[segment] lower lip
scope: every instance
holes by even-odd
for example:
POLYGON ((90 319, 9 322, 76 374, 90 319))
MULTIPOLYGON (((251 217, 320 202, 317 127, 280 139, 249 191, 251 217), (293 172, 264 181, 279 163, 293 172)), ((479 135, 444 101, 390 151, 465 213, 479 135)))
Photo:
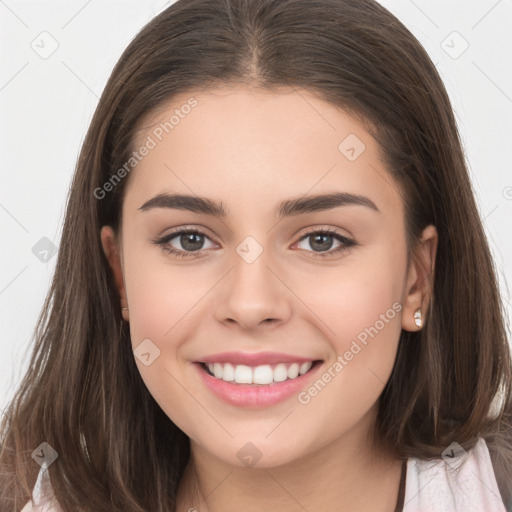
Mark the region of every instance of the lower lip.
POLYGON ((201 363, 194 363, 203 381, 210 390, 217 396, 226 402, 235 406, 256 408, 265 407, 273 405, 283 401, 290 397, 299 393, 310 379, 315 375, 321 365, 320 362, 316 362, 312 368, 306 373, 294 379, 289 379, 285 381, 266 385, 244 384, 234 384, 214 377, 208 374, 201 363))

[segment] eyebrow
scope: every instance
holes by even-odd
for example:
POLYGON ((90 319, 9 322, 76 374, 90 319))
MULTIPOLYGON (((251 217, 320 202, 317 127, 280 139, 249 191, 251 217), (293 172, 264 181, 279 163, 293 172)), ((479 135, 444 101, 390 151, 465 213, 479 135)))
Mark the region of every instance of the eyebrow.
MULTIPOLYGON (((352 205, 365 206, 381 214, 379 209, 372 200, 365 196, 344 192, 334 193, 317 195, 285 200, 279 203, 276 208, 276 212, 279 218, 288 217, 303 214, 332 209, 338 207, 352 205)), ((203 197, 180 194, 167 194, 163 193, 155 196, 144 203, 138 210, 147 211, 156 208, 165 208, 186 210, 196 213, 215 216, 225 218, 230 215, 229 210, 222 201, 216 202, 210 199, 203 197)))

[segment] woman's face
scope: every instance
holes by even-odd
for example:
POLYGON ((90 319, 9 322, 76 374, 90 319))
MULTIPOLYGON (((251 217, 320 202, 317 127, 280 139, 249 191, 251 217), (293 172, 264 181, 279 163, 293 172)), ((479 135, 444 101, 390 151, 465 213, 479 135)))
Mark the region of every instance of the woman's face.
MULTIPOLYGON (((129 176, 123 207, 118 259, 110 228, 103 228, 102 239, 117 280, 130 330, 136 363, 147 388, 165 413, 189 436, 196 450, 232 465, 269 467, 296 460, 352 435, 364 437, 375 420, 379 397, 392 371, 401 329, 415 330, 413 311, 425 305, 421 284, 426 279, 414 262, 407 268, 403 202, 400 192, 382 163, 376 141, 353 117, 303 90, 273 93, 244 88, 227 87, 196 95, 183 95, 145 120, 134 146, 141 159, 129 176)), ((435 230, 426 230, 432 244, 424 254, 426 263, 435 252, 435 230)))

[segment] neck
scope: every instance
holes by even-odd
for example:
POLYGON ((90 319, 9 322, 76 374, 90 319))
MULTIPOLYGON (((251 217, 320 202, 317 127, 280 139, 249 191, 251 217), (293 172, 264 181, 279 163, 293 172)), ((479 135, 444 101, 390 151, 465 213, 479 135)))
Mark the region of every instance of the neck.
POLYGON ((366 424, 367 428, 360 424, 314 453, 310 453, 283 465, 271 467, 234 467, 215 457, 191 440, 191 456, 179 489, 177 511, 226 512, 240 511, 253 512, 278 508, 284 512, 317 512, 333 509, 338 511, 385 512, 395 511, 402 463, 397 454, 380 446, 373 446, 372 431, 375 417, 371 415, 372 422, 366 424))

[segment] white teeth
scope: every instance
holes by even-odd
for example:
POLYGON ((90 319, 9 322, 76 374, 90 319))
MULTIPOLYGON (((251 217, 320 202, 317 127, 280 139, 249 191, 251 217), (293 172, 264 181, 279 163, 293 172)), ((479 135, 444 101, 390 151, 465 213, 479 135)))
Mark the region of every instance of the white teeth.
POLYGON ((310 361, 301 364, 297 363, 288 364, 280 363, 274 366, 268 365, 261 365, 256 367, 252 367, 245 365, 233 365, 229 363, 208 363, 207 366, 211 373, 217 378, 229 382, 235 382, 241 384, 254 384, 265 385, 274 382, 282 382, 288 379, 294 379, 310 370, 314 362, 310 361))
POLYGON ((274 368, 273 373, 273 380, 276 382, 280 382, 284 381, 288 378, 286 365, 282 364, 279 364, 274 368))
POLYGON ((288 369, 287 374, 288 378, 292 379, 296 378, 299 374, 299 364, 297 363, 293 363, 288 369))
POLYGON ((252 382, 253 375, 252 374, 252 370, 249 366, 241 365, 237 365, 235 368, 235 381, 238 383, 244 383, 251 384, 252 382))
POLYGON ((222 379, 223 375, 223 369, 222 365, 218 363, 214 363, 213 368, 213 372, 216 378, 222 379))
POLYGON ((311 368, 312 364, 312 362, 306 362, 302 364, 301 363, 299 372, 301 376, 302 375, 305 374, 311 368))
POLYGON ((254 368, 252 380, 254 384, 268 384, 272 382, 274 378, 273 372, 272 368, 268 365, 262 365, 254 368))
POLYGON ((226 381, 230 382, 235 380, 235 369, 232 364, 226 363, 223 367, 223 374, 222 379, 226 381))

